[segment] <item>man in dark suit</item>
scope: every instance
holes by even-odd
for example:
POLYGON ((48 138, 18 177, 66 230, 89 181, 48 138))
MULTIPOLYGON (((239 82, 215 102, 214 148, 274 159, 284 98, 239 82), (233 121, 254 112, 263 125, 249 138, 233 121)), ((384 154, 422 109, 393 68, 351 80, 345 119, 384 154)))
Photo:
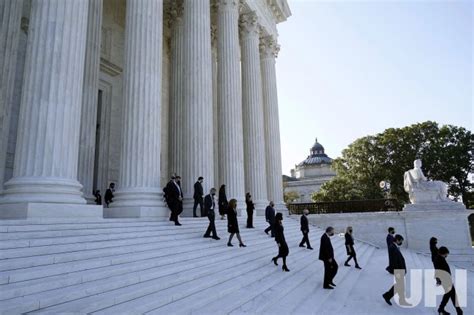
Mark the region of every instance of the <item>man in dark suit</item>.
MULTIPOLYGON (((393 227, 389 227, 388 230, 388 234, 386 238, 387 248, 389 253, 390 245, 394 243, 395 239, 394 238, 395 230, 393 227)), ((393 274, 393 270, 390 259, 390 252, 389 255, 389 263, 387 267, 386 266, 386 271, 390 273, 391 274, 393 274)))
POLYGON ((441 246, 438 250, 438 254, 434 259, 435 275, 438 283, 443 286, 445 293, 438 309, 438 313, 443 315, 450 314, 444 310, 450 298, 456 310, 457 315, 464 313, 460 307, 457 300, 455 288, 452 283, 451 272, 449 265, 446 260, 449 253, 448 247, 441 246))
POLYGON ((193 212, 193 217, 197 217, 196 210, 198 204, 200 208, 201 217, 204 217, 205 215, 203 211, 203 197, 204 195, 202 183, 203 181, 203 177, 199 177, 197 181, 194 185, 194 192, 193 197, 194 201, 193 212))
POLYGON ((309 233, 309 224, 307 216, 309 214, 309 210, 308 209, 304 209, 303 211, 303 215, 302 215, 300 220, 301 228, 300 228, 303 234, 303 237, 299 245, 299 247, 305 247, 304 243, 305 244, 306 243, 308 249, 312 250, 313 248, 311 247, 308 235, 309 233))
POLYGON ((179 219, 180 209, 182 212, 182 204, 183 196, 181 188, 177 181, 177 176, 172 176, 165 189, 166 199, 167 204, 170 209, 171 213, 170 221, 174 221, 176 226, 180 226, 179 219))
POLYGON ((264 231, 268 236, 268 232, 271 231, 271 237, 274 237, 274 232, 275 216, 275 212, 274 205, 273 201, 270 201, 269 205, 267 206, 265 211, 266 221, 267 222, 269 223, 269 227, 267 227, 264 231))
POLYGON ((217 235, 215 224, 215 205, 216 207, 215 198, 216 190, 217 189, 213 188, 210 190, 210 194, 206 195, 204 199, 204 207, 206 210, 209 221, 209 225, 204 235, 204 238, 210 238, 211 236, 211 231, 212 233, 212 238, 216 240, 220 239, 217 235))
POLYGON ((387 292, 382 295, 387 304, 392 305, 391 300, 394 296, 396 292, 399 296, 399 305, 406 306, 412 306, 405 300, 405 282, 406 266, 404 258, 400 251, 398 247, 402 245, 404 238, 398 234, 394 237, 395 241, 389 246, 389 253, 391 264, 395 278, 395 284, 387 292))
POLYGON ((324 265, 324 272, 323 289, 334 289, 335 285, 333 281, 334 278, 337 273, 338 269, 338 265, 334 258, 334 253, 330 238, 334 235, 334 227, 327 227, 326 232, 322 235, 320 244, 319 259, 323 261, 324 265))

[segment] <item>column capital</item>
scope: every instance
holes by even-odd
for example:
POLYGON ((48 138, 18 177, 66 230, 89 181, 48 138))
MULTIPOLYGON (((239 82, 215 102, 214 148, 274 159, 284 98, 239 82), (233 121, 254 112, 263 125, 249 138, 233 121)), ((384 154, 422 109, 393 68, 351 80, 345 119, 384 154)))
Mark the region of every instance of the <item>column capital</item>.
POLYGON ((262 58, 277 58, 280 49, 280 45, 278 45, 277 41, 271 36, 267 36, 260 39, 260 53, 262 58))
POLYGON ((216 0, 215 3, 215 4, 218 9, 235 8, 239 8, 240 4, 240 1, 238 0, 216 0))
POLYGON ((259 25, 257 16, 255 12, 247 12, 249 13, 242 14, 240 17, 239 26, 240 34, 242 38, 253 34, 258 36, 260 33, 259 25))

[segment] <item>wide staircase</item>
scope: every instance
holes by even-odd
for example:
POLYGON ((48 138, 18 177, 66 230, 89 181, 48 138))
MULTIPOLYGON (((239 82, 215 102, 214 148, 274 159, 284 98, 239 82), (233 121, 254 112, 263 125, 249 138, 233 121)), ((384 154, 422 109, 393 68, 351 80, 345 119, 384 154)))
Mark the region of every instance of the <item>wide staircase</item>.
MULTIPOLYGON (((314 251, 298 247, 301 236, 298 221, 293 218, 284 218, 285 234, 290 250, 288 261, 289 272, 282 272, 281 264, 277 267, 270 261, 277 251, 275 241, 262 231, 268 225, 259 217, 254 221, 255 229, 246 229, 244 219, 240 218, 241 235, 247 247, 239 249, 237 239, 233 239, 234 247, 227 247, 226 221, 215 220, 221 240, 202 238, 208 222, 206 218, 182 219, 183 226, 177 227, 168 222, 145 220, 104 219, 98 222, 78 221, 0 221, 0 312, 4 314, 37 313, 157 314, 406 314, 435 314, 435 309, 419 305, 412 309, 405 309, 396 305, 389 307, 380 296, 392 285, 393 278, 384 270, 387 262, 387 251, 356 240, 356 248, 362 270, 342 266, 346 255, 343 238, 336 236, 332 240, 340 270, 335 279, 338 288, 330 291, 322 289, 323 268, 321 262, 317 260, 321 230, 313 227, 310 237, 314 251)), ((402 249, 409 268, 432 268, 430 258, 402 249)), ((472 287, 474 282, 473 272, 468 272, 468 305, 464 314, 474 314, 474 309, 469 303, 474 300, 472 287)))

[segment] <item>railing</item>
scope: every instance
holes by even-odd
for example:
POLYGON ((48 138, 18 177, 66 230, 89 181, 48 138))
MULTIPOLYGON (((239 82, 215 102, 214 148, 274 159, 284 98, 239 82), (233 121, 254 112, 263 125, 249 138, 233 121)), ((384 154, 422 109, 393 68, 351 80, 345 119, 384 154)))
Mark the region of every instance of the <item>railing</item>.
POLYGON ((376 199, 374 200, 359 200, 349 201, 327 202, 305 203, 294 203, 288 204, 288 209, 290 214, 301 214, 304 209, 308 209, 311 214, 340 213, 370 212, 400 211, 402 210, 402 205, 395 199, 376 199))

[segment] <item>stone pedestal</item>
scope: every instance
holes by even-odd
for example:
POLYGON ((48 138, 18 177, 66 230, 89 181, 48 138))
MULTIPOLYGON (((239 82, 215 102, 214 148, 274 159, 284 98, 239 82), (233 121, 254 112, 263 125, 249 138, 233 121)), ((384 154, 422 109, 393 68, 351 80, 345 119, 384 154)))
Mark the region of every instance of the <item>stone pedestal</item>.
MULTIPOLYGON (((1 201, 2 211, 8 214, 17 213, 19 217, 25 217, 24 213, 46 210, 45 215, 61 216, 61 209, 67 212, 71 207, 79 209, 77 205, 86 204, 81 191, 82 187, 77 180, 78 155, 82 88, 84 68, 87 25, 88 2, 80 0, 59 1, 49 0, 31 2, 31 14, 23 84, 13 178, 5 184, 4 196, 1 201), (47 212, 51 205, 43 206, 37 204, 57 204, 57 211, 47 212), (54 47, 44 43, 55 43, 54 47)), ((79 215, 83 213, 79 210, 74 210, 79 215)))
POLYGON ((162 190, 160 184, 160 152, 161 136, 160 129, 162 74, 163 5, 162 0, 127 1, 125 42, 124 93, 123 124, 123 132, 119 184, 112 207, 105 212, 107 217, 134 217, 141 216, 166 217, 168 211, 163 203, 162 190))
POLYGON ((47 203, 18 203, 14 204, 0 204, 0 219, 74 219, 78 218, 99 219, 103 219, 103 210, 102 206, 92 205, 79 205, 69 204, 47 203))

